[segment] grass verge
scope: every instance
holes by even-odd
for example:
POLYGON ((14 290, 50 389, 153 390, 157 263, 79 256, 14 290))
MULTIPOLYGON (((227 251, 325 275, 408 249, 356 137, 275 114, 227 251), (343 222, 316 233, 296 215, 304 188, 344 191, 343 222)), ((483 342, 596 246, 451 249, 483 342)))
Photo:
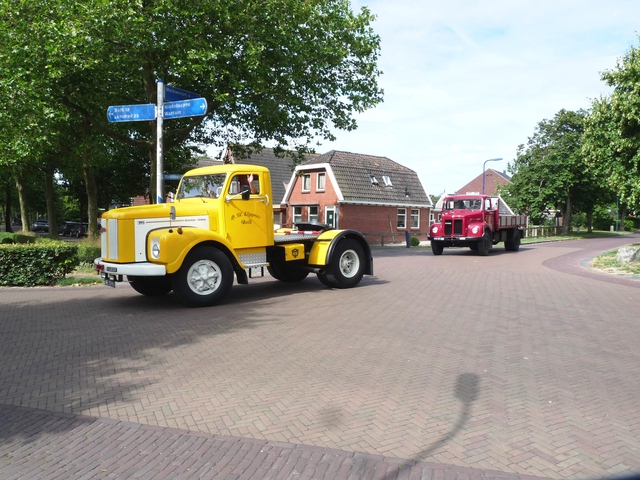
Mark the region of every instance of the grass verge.
POLYGON ((588 262, 590 267, 606 273, 621 275, 640 275, 640 262, 632 262, 623 264, 616 262, 617 250, 612 250, 601 255, 588 262))

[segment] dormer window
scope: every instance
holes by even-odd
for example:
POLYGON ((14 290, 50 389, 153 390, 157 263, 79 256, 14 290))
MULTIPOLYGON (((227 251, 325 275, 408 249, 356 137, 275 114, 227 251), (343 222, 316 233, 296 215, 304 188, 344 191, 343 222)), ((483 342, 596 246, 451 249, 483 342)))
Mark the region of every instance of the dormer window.
POLYGON ((370 180, 372 185, 379 185, 379 184, 376 178, 373 174, 370 174, 370 180))
POLYGON ((384 180, 385 187, 389 187, 389 188, 393 187, 390 177, 386 175, 383 176, 383 182, 384 180))
POLYGON ((310 174, 304 174, 302 177, 302 191, 305 192, 310 192, 311 188, 311 179, 310 174))

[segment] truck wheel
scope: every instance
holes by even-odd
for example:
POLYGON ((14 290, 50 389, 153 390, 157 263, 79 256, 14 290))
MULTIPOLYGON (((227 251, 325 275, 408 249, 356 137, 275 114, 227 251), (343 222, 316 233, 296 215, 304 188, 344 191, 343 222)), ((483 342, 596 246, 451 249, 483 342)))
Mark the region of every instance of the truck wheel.
POLYGON ((364 274, 365 261, 364 256, 364 250, 356 240, 347 238, 339 241, 333 253, 328 269, 323 273, 317 275, 322 283, 333 288, 350 288, 356 286, 361 280, 364 274))
POLYGON ((492 246, 492 240, 490 231, 485 231, 484 235, 478 244, 478 252, 480 256, 487 256, 492 246))
POLYGON ((172 286, 174 291, 187 306, 192 307, 210 306, 214 304, 227 294, 233 285, 233 269, 231 263, 226 255, 218 249, 208 246, 201 246, 193 249, 186 257, 181 267, 173 276, 172 286))
POLYGON ((163 296, 170 292, 172 288, 170 280, 168 276, 156 277, 127 276, 130 286, 137 292, 143 295, 152 297, 163 296))
POLYGON ((516 229, 514 229, 514 230, 510 236, 511 238, 505 242, 505 250, 508 251, 518 251, 521 243, 520 232, 516 229))
POLYGON ((309 272, 297 266, 278 263, 271 263, 267 268, 271 276, 280 281, 291 283, 299 282, 303 280, 308 276, 309 272))
POLYGON ((333 288, 335 284, 333 277, 330 277, 328 273, 325 271, 317 273, 317 276, 321 283, 330 288, 333 288))
POLYGON ((443 242, 439 241, 431 241, 431 247, 433 255, 437 256, 442 254, 444 249, 444 245, 443 242))

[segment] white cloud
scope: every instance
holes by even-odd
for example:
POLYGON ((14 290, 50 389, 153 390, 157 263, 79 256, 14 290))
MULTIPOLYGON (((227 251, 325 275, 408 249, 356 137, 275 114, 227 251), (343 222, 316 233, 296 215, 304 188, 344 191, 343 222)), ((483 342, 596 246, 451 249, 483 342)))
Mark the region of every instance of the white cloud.
POLYGON ((388 157, 417 171, 428 193, 451 192, 481 173, 484 159, 502 157, 504 161, 486 165, 502 170, 515 158, 517 146, 527 141, 539 121, 552 117, 561 109, 589 109, 592 99, 608 93, 609 89, 600 79, 600 72, 614 68, 617 59, 638 43, 640 4, 637 0, 485 0, 481 1, 389 0, 354 0, 351 5, 357 10, 366 5, 378 18, 373 26, 381 38, 380 68, 385 72, 379 81, 386 92, 384 103, 358 117, 359 129, 353 132, 336 131, 337 141, 317 148, 321 152, 336 149, 388 157))

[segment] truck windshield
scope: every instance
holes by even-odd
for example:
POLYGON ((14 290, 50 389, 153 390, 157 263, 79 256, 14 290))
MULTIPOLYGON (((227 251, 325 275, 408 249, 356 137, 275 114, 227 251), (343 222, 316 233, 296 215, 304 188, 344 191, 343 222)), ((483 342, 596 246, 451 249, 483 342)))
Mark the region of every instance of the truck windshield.
POLYGON ((445 205, 445 209, 450 210, 459 209, 476 210, 480 210, 482 205, 481 199, 457 199, 453 200, 448 200, 445 205))
POLYGON ((193 176, 187 176, 183 177, 177 195, 178 200, 185 198, 200 197, 217 198, 221 195, 223 186, 226 180, 226 176, 225 172, 220 174, 213 174, 193 176))

